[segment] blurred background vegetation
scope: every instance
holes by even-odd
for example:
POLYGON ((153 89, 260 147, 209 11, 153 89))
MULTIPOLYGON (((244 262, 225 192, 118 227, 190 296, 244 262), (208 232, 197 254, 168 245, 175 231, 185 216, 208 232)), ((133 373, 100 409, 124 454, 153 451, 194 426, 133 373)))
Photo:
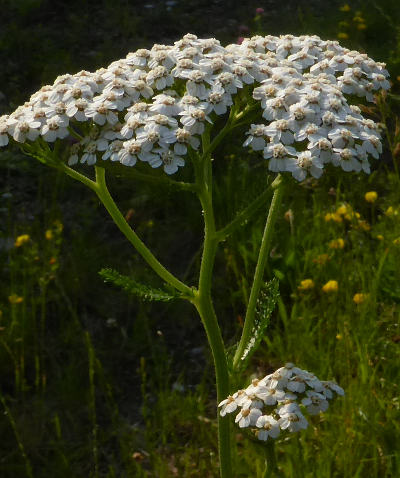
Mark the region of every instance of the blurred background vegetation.
MULTIPOLYGON (((300 185, 285 198, 266 277, 280 279, 281 300, 264 341, 241 385, 249 383, 251 370, 262 376, 290 360, 326 379, 334 378, 346 389, 346 398, 338 401, 301 436, 292 436, 278 445, 281 469, 286 477, 395 477, 400 475, 399 379, 400 227, 399 180, 400 134, 399 107, 400 65, 400 6, 396 0, 340 2, 306 1, 234 1, 150 0, 138 3, 125 0, 52 1, 38 0, 0 0, 0 114, 11 112, 44 84, 52 84, 57 75, 102 67, 132 51, 159 43, 170 44, 188 32, 229 43, 254 34, 318 34, 387 63, 393 86, 367 113, 384 127, 385 151, 370 177, 336 173, 300 185), (338 290, 321 290, 328 281, 337 281, 338 290), (374 201, 364 199, 366 191, 378 193, 374 201)), ((157 280, 131 249, 93 195, 83 187, 15 151, 0 151, 0 476, 5 478, 28 477, 217 477, 214 379, 204 333, 194 311, 186 303, 144 304, 104 283, 97 272, 107 266, 157 286, 157 280)), ((109 182, 122 210, 141 237, 174 273, 192 283, 196 277, 202 234, 200 206, 186 193, 146 184, 115 179, 109 182)), ((227 240, 217 259, 214 293, 224 335, 230 344, 239 335, 263 224, 262 216, 227 240)), ((227 221, 265 186, 265 165, 251 154, 244 159, 240 140, 218 150, 216 204, 219 221, 227 221)), ((237 432, 237 476, 261 476, 263 456, 237 432)))

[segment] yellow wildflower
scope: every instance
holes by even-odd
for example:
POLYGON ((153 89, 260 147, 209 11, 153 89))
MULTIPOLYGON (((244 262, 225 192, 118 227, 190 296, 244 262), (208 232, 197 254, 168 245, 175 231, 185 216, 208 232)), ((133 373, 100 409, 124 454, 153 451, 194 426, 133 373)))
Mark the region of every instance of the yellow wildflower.
POLYGON ((329 248, 334 249, 343 249, 345 244, 344 240, 341 238, 337 238, 339 239, 335 239, 329 242, 329 248))
POLYGON ((337 36, 338 40, 339 39, 345 40, 349 38, 349 35, 347 33, 343 32, 339 32, 337 36))
POLYGON ((342 222, 342 218, 341 215, 336 212, 332 213, 329 213, 325 214, 324 219, 326 222, 333 221, 338 222, 338 223, 342 222))
POLYGON ((18 294, 13 294, 8 297, 10 303, 13 305, 22 303, 24 299, 23 298, 23 297, 16 295, 18 294))
POLYGON ((341 340, 343 338, 342 334, 337 334, 336 337, 337 340, 341 340))
POLYGON ((377 192, 375 191, 370 191, 365 194, 365 200, 370 203, 374 203, 377 200, 378 196, 377 192))
POLYGON ((376 236, 376 240, 377 239, 380 241, 384 240, 384 236, 379 234, 379 235, 376 236))
POLYGON ((340 11, 345 12, 349 12, 351 9, 351 7, 347 4, 345 4, 339 8, 340 11))
POLYGON ((332 216, 332 220, 338 223, 344 222, 343 221, 342 217, 338 214, 337 213, 333 213, 332 216))
POLYGON ((300 282, 300 286, 298 286, 298 289, 301 291, 309 290, 313 288, 314 286, 315 285, 313 280, 311 279, 305 279, 300 282))
POLYGON ((322 254, 313 259, 313 262, 319 265, 324 265, 330 258, 328 254, 322 254))
POLYGON ((326 293, 337 292, 338 290, 338 282, 334 280, 330 280, 322 287, 322 291, 326 293))
POLYGON ((389 206, 385 212, 385 216, 386 215, 390 217, 392 216, 396 216, 400 213, 399 212, 398 210, 393 208, 393 206, 389 206))
POLYGON ((23 235, 18 236, 15 241, 15 247, 20 247, 24 244, 28 242, 29 242, 30 238, 31 237, 27 234, 23 234, 23 235))
POLYGON ((49 229, 50 230, 46 230, 45 234, 45 238, 48 240, 52 240, 54 236, 53 231, 49 229))
POLYGON ((365 20, 362 16, 358 15, 357 15, 353 17, 353 21, 357 23, 357 22, 362 23, 366 22, 365 21, 365 20))
POLYGON ((340 215, 344 215, 348 213, 349 213, 349 209, 347 205, 344 204, 337 208, 336 213, 340 215))
POLYGON ((359 220, 358 223, 358 228, 367 232, 368 231, 372 228, 371 227, 369 223, 367 221, 363 220, 359 220))
POLYGON ((397 246, 398 245, 400 245, 400 237, 398 238, 397 238, 393 240, 393 244, 397 246))
POLYGON ((367 294, 360 293, 356 293, 353 297, 353 301, 355 304, 359 304, 363 303, 366 299, 367 298, 367 294))
POLYGON ((357 29, 360 30, 365 30, 367 27, 368 26, 364 23, 360 23, 357 25, 357 29))

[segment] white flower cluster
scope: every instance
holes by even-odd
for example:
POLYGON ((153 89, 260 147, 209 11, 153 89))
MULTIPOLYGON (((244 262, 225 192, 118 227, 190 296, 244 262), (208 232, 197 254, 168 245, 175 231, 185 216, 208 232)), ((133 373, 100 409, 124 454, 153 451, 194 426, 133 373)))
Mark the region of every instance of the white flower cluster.
POLYGON ((291 364, 291 362, 261 379, 254 379, 246 389, 237 391, 219 404, 221 417, 241 409, 234 420, 241 429, 249 427, 254 431, 259 440, 267 441, 268 437, 277 438, 282 430, 294 432, 307 428, 308 423, 302 411, 304 409, 311 415, 316 415, 327 410, 329 400, 333 398, 334 392, 338 395, 343 396, 345 391, 335 383, 330 381, 321 381, 314 375, 291 364))
POLYGON ((366 55, 343 48, 336 41, 325 41, 316 36, 256 36, 243 42, 222 47, 217 39, 199 39, 194 35, 188 34, 171 46, 155 44, 151 50, 141 49, 93 73, 83 71, 58 77, 52 86, 46 85, 33 95, 28 102, 9 115, 0 117, 0 146, 8 145, 10 136, 16 142, 34 141, 39 137, 49 143, 68 138, 71 145, 68 163, 72 165, 78 162, 92 164, 100 159, 116 161, 131 167, 140 159, 154 168, 162 166, 167 174, 175 173, 183 164, 188 148, 197 150, 207 122, 212 124, 216 117, 225 114, 234 103, 236 94, 245 88, 260 105, 265 122, 251 125, 244 145, 263 152, 271 171, 289 171, 298 180, 302 180, 309 174, 319 178, 326 163, 332 163, 348 171, 369 171, 368 154, 376 158, 382 149, 377 124, 363 117, 358 107, 349 105, 344 95, 356 95, 372 102, 374 91, 390 88, 384 64, 375 62, 366 55))

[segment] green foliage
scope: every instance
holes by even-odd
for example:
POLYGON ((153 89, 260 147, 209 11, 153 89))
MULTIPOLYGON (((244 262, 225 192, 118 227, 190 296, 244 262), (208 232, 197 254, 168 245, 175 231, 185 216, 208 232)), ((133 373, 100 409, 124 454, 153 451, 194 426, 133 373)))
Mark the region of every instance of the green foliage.
POLYGON ((175 293, 173 289, 167 291, 160 289, 152 288, 146 285, 141 284, 137 282, 132 278, 121 274, 115 270, 108 268, 103 268, 98 274, 103 278, 105 282, 109 282, 141 300, 151 302, 167 302, 179 298, 179 295, 175 293))
POLYGON ((258 300, 257 301, 255 316, 255 323, 250 340, 245 347, 243 357, 241 358, 240 365, 238 372, 245 371, 252 356, 257 350, 264 336, 266 329, 269 324, 270 318, 276 306, 279 296, 279 282, 277 278, 273 278, 272 280, 264 284, 260 291, 258 300))

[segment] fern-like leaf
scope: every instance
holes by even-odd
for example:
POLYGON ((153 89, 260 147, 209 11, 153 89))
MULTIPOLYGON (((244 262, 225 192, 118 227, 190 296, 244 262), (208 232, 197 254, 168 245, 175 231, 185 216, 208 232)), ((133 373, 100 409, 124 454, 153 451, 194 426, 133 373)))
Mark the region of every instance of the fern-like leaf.
POLYGON ((105 282, 111 283, 116 286, 121 288, 130 294, 136 296, 144 301, 156 301, 167 302, 179 298, 179 295, 173 291, 167 291, 160 289, 150 287, 139 283, 130 277, 121 274, 115 270, 109 268, 100 269, 99 275, 103 278, 105 282))
POLYGON ((253 353, 257 350, 264 335, 265 330, 269 323, 271 315, 274 310, 279 297, 279 282, 277 278, 274 278, 265 284, 260 291, 255 313, 255 325, 254 325, 251 337, 248 342, 241 358, 241 362, 240 369, 244 369, 253 353))

